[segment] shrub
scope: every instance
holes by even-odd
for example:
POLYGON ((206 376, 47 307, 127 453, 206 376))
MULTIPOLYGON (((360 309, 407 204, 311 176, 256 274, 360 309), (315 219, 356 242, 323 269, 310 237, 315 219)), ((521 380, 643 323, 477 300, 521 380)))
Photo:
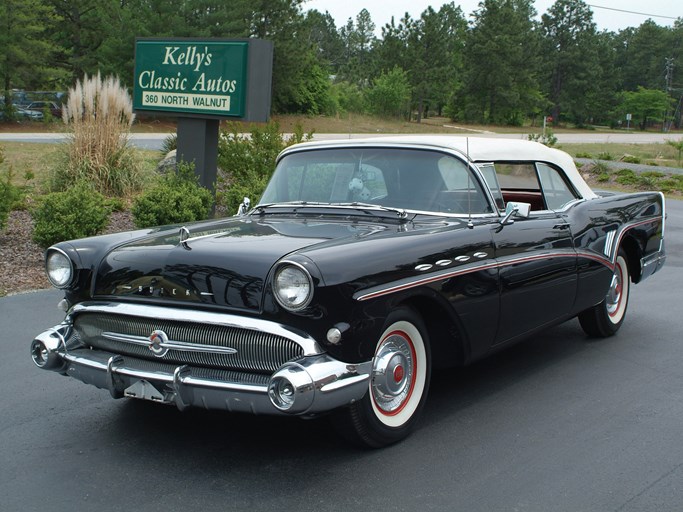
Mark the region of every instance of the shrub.
POLYGON ((228 213, 234 214, 244 197, 248 197, 255 202, 262 194, 274 170, 276 157, 287 146, 313 138, 311 133, 305 134, 299 125, 295 131, 289 138, 285 138, 280 132, 278 123, 271 122, 262 127, 254 127, 250 133, 250 137, 243 137, 240 131, 242 125, 234 124, 221 131, 218 146, 218 165, 217 202, 226 209, 228 213))
POLYGON ((600 160, 605 160, 610 161, 614 159, 612 155, 610 153, 606 152, 602 152, 598 154, 597 158, 600 160))
POLYGON ((110 213, 103 195, 93 189, 91 184, 84 182, 80 182, 65 192, 55 192, 48 194, 39 200, 38 204, 31 212, 34 222, 33 240, 39 245, 45 248, 62 241, 92 236, 102 232, 107 225, 110 213))
POLYGON ((147 227, 170 224, 190 222, 206 219, 210 215, 213 204, 213 197, 210 191, 200 186, 192 164, 180 162, 175 173, 170 172, 163 176, 157 184, 134 201, 132 212, 136 226, 141 227, 147 227))
POLYGON ((608 182, 610 178, 609 174, 607 173, 602 173, 597 176, 596 180, 601 183, 608 182))
POLYGON ((51 190, 62 191, 83 180, 92 183, 97 191, 107 195, 123 196, 140 189, 142 180, 139 162, 132 148, 128 144, 128 136, 134 117, 130 95, 116 77, 108 77, 103 80, 99 75, 92 77, 87 76, 70 90, 63 117, 71 132, 61 163, 53 172, 51 190))
POLYGON ((677 152, 677 160, 679 167, 681 164, 681 158, 683 151, 683 139, 675 140, 668 139, 667 141, 666 139, 666 144, 674 148, 677 152))
POLYGON ((404 118, 410 109, 411 89, 407 72, 396 65, 391 71, 382 73, 382 75, 374 80, 372 87, 368 89, 366 96, 370 111, 374 114, 383 117, 399 118, 404 118))
POLYGON ((552 131, 548 129, 545 134, 528 134, 528 140, 538 142, 549 147, 555 146, 558 140, 552 131))
POLYGON ((593 158, 591 154, 586 152, 577 152, 576 154, 576 158, 589 158, 589 159, 593 158))
POLYGON ((587 165, 586 168, 590 174, 595 175, 609 174, 609 166, 603 162, 598 161, 594 161, 591 165, 587 165))
POLYGON ((365 104, 363 94, 357 85, 346 82, 339 82, 332 85, 331 90, 331 95, 334 101, 338 106, 338 110, 344 113, 350 112, 357 113, 363 113, 365 109, 365 104))
POLYGON ((4 229, 8 218, 11 207, 10 192, 11 183, 9 183, 9 176, 4 177, 0 176, 0 230, 4 229))
POLYGON ((638 157, 631 155, 624 155, 621 160, 623 162, 627 163, 640 164, 642 160, 638 157))
MULTIPOLYGON (((0 174, 0 230, 4 229, 6 225, 9 213, 15 205, 15 203, 21 199, 21 192, 18 187, 14 186, 12 183, 12 168, 0 174)), ((0 148, 0 164, 4 163, 4 151, 1 145, 0 148)))
POLYGON ((654 190, 658 189, 659 185, 659 179, 653 176, 648 176, 640 175, 637 180, 637 184, 640 189, 647 190, 654 190))
POLYGON ((683 191, 683 182, 678 181, 673 179, 667 179, 660 182, 660 188, 662 192, 666 193, 670 193, 676 191, 683 191))
POLYGON ((162 157, 164 157, 171 151, 177 149, 177 134, 173 133, 175 134, 170 134, 163 139, 162 146, 160 150, 162 157))
POLYGON ((616 179, 617 183, 624 185, 636 185, 639 183, 639 179, 635 172, 629 169, 621 169, 616 172, 617 177, 616 179))

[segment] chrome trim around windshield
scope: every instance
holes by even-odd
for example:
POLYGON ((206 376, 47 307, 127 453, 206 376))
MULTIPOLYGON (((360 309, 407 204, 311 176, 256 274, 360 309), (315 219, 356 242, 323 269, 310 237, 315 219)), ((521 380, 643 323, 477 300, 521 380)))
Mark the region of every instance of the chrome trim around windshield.
POLYGON ((336 209, 361 211, 365 209, 375 208, 375 211, 389 213, 395 212, 397 215, 396 219, 402 222, 409 222, 413 219, 398 216, 399 210, 406 214, 419 215, 426 215, 436 217, 459 218, 457 219, 470 218, 498 218, 500 215, 499 211, 486 213, 452 213, 410 209, 403 209, 396 207, 385 207, 367 203, 354 206, 345 204, 329 203, 284 203, 268 203, 261 205, 256 205, 249 215, 260 216, 263 209, 270 207, 299 209, 328 207, 336 209))
POLYGON ((194 322, 266 333, 282 336, 296 343, 301 346, 305 355, 316 355, 325 352, 313 338, 302 332, 294 330, 287 326, 269 321, 243 316, 205 311, 190 310, 171 307, 135 304, 91 301, 77 304, 70 309, 66 319, 71 322, 73 317, 83 313, 104 313, 145 318, 155 318, 185 322, 194 322))

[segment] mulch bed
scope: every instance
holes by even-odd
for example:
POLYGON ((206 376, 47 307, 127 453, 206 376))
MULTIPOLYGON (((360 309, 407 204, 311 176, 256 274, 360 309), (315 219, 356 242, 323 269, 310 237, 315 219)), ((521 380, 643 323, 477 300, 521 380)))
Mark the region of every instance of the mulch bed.
MULTIPOLYGON (((40 289, 50 288, 51 286, 45 275, 44 268, 44 250, 32 241, 33 223, 31 216, 27 211, 14 211, 10 213, 6 229, 0 233, 0 259, 2 271, 0 271, 0 296, 40 289)), ((112 213, 108 227, 105 233, 113 233, 133 229, 134 225, 129 211, 112 213)))

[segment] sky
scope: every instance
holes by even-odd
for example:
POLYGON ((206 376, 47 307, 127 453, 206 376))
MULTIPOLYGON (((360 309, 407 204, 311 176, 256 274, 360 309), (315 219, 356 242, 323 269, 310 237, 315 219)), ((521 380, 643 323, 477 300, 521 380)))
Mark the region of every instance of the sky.
MULTIPOLYGON (((683 2, 679 0, 585 0, 593 12, 593 19, 599 30, 607 30, 616 32, 627 27, 637 27, 649 18, 661 26, 672 26, 676 17, 683 17, 683 2), (640 14, 621 12, 613 9, 624 11, 633 11, 640 14), (656 14, 669 18, 655 17, 656 14)), ((419 18, 422 12, 431 5, 434 11, 449 0, 305 0, 304 10, 315 9, 323 13, 327 11, 332 15, 338 28, 346 24, 349 17, 355 19, 358 13, 364 8, 368 10, 375 25, 377 37, 381 37, 381 28, 394 16, 396 24, 407 11, 413 19, 419 18)), ((471 13, 478 9, 479 0, 453 0, 456 6, 459 4, 467 20, 471 20, 471 13)), ((539 16, 547 11, 555 0, 536 0, 534 4, 539 16)))

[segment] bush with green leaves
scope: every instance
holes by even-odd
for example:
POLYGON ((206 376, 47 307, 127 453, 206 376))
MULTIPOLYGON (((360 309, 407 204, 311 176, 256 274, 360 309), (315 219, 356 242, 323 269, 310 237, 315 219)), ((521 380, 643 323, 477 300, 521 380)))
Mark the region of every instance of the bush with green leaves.
POLYGON ((616 179, 617 183, 624 185, 634 185, 638 184, 639 180, 638 176, 635 172, 630 169, 624 169, 626 168, 616 171, 617 178, 616 179))
POLYGON ((218 165, 217 202, 230 214, 234 214, 245 197, 249 197, 254 203, 260 198, 274 170, 277 155, 286 147, 313 138, 311 133, 305 134, 299 125, 289 138, 280 133, 278 122, 270 122, 264 126, 252 128, 249 136, 245 137, 241 132, 243 126, 235 123, 221 131, 218 146, 218 165))
POLYGON ((548 147, 552 147, 556 145, 558 141, 557 137, 555 135, 552 131, 548 129, 544 133, 540 134, 528 134, 527 138, 528 140, 538 142, 548 147))
POLYGON ((392 70, 382 73, 382 75, 374 80, 372 86, 366 93, 367 102, 372 113, 383 117, 404 118, 409 115, 410 108, 411 90, 408 73, 396 65, 392 70))
POLYGON ((175 173, 170 172, 161 177, 159 183, 135 199, 132 210, 135 225, 142 228, 146 227, 191 222, 206 219, 210 215, 214 200, 210 191, 200 185, 194 171, 194 165, 180 162, 175 173))
MULTIPOLYGON (((13 172, 11 166, 7 171, 0 173, 0 230, 5 228, 10 211, 17 206, 17 203, 22 199, 22 193, 19 187, 14 186, 12 183, 13 172)), ((4 151, 1 145, 0 148, 0 164, 4 163, 4 151)))
POLYGON ((62 241, 97 235, 105 229, 108 223, 110 212, 105 197, 94 189, 91 183, 80 182, 66 191, 50 193, 41 198, 36 207, 31 211, 34 223, 33 239, 38 245, 45 248, 62 241))
POLYGON ((177 134, 173 133, 174 134, 170 134, 164 138, 160 152, 163 158, 171 151, 177 149, 177 134))

